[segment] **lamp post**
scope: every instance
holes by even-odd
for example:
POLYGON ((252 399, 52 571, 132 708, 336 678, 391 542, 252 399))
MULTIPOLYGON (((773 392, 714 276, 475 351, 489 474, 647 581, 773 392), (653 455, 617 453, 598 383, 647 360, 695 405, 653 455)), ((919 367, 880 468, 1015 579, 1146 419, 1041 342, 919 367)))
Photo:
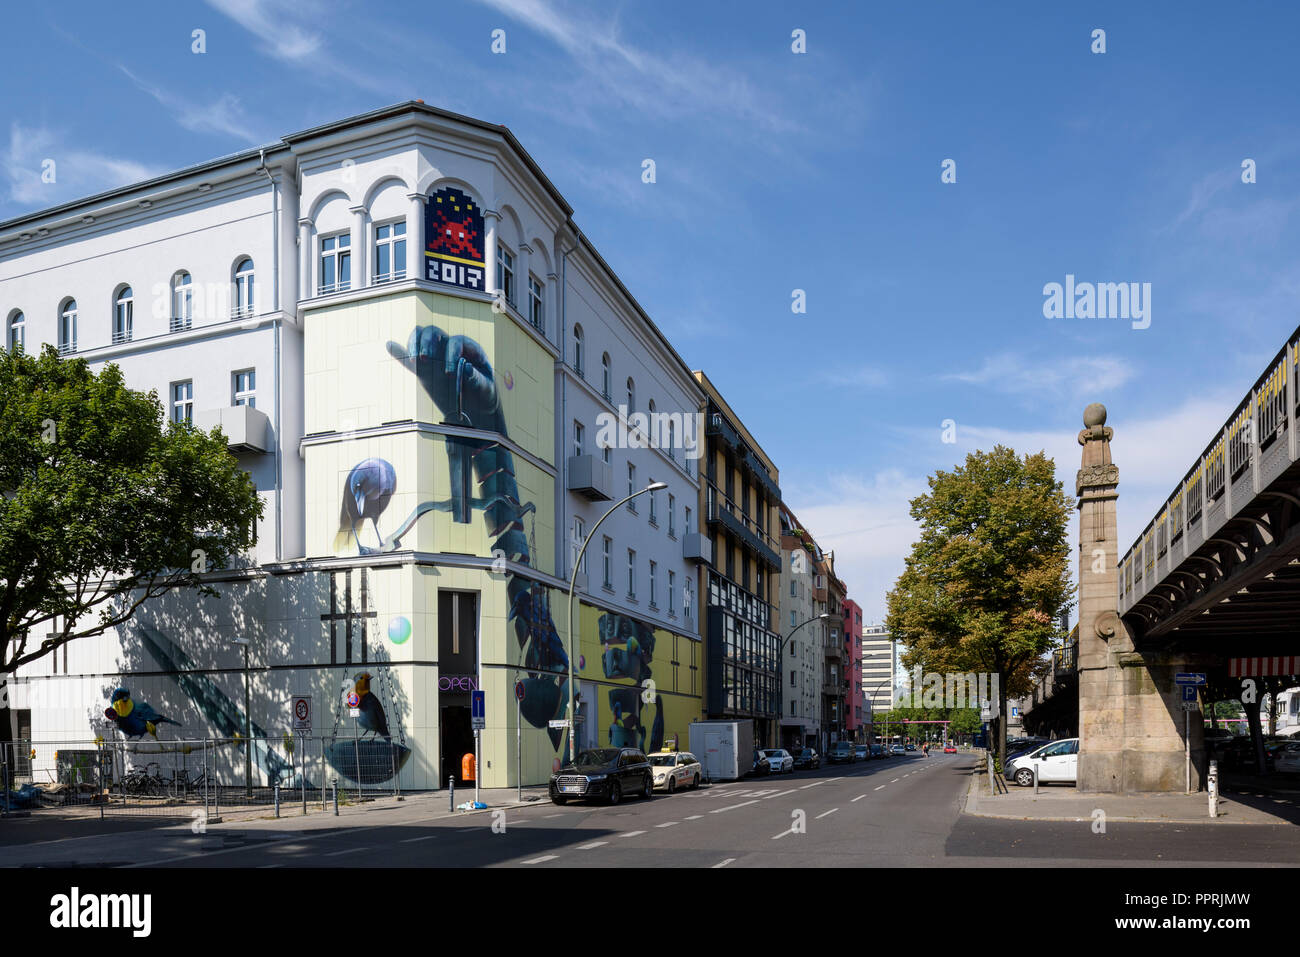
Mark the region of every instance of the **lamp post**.
POLYGON ((245 720, 245 740, 244 744, 246 761, 246 796, 251 797, 251 750, 252 746, 251 731, 249 656, 249 640, 242 638, 233 638, 232 643, 243 646, 244 662, 245 720))
MULTIPOLYGON (((778 688, 783 687, 783 661, 785 648, 799 628, 816 621, 824 620, 830 617, 828 613, 822 613, 797 625, 782 639, 778 661, 778 688)), ((782 693, 778 699, 778 715, 774 747, 780 747, 779 728, 780 701, 784 699, 782 693)))
MULTIPOLYGON (((876 699, 876 695, 881 687, 886 684, 892 682, 893 676, 891 675, 877 684, 873 689, 871 696, 873 704, 872 715, 873 735, 875 726, 874 713, 874 703, 876 699)), ((886 716, 885 725, 887 738, 888 726, 888 711, 886 711, 886 716)), ((891 710, 892 708, 892 695, 891 697, 891 710)))
POLYGON ((625 497, 609 508, 594 525, 584 541, 574 561, 570 576, 568 603, 568 675, 569 697, 569 725, 570 761, 576 760, 576 721, 574 675, 574 626, 573 611, 574 593, 577 573, 588 545, 603 522, 620 507, 639 495, 668 488, 666 482, 655 482, 625 497))

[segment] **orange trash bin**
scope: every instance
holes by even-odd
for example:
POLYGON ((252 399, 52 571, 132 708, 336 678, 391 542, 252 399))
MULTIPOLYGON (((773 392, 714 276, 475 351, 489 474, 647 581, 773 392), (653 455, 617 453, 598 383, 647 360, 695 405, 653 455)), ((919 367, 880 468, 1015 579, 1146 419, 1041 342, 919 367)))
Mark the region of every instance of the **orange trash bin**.
POLYGON ((476 763, 475 756, 471 751, 463 755, 461 765, 461 774, 462 780, 471 782, 476 780, 476 763))

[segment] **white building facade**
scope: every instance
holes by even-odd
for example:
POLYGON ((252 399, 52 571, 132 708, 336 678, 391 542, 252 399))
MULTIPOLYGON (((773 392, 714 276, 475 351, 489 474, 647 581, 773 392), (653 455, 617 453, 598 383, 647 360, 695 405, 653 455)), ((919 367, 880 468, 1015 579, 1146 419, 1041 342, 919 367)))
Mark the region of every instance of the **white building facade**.
MULTIPOLYGON (((684 362, 572 221, 570 207, 507 129, 426 106, 417 100, 287 136, 277 143, 0 224, 0 306, 6 345, 36 352, 47 343, 98 368, 116 362, 132 389, 155 390, 171 420, 221 428, 266 505, 254 549, 242 566, 213 573, 220 599, 174 594, 143 608, 128 626, 22 668, 10 694, 10 724, 38 741, 118 733, 104 722, 104 688, 119 683, 180 724, 177 738, 227 737, 247 722, 269 739, 288 729, 294 695, 316 701, 313 734, 349 743, 326 752, 334 773, 359 779, 392 773, 407 788, 440 787, 472 747, 470 694, 486 693, 479 776, 486 787, 541 783, 577 745, 660 747, 701 715, 704 657, 700 647, 698 562, 685 557, 683 537, 698 528, 699 471, 692 459, 703 395, 684 362), (613 502, 654 481, 668 486, 610 514, 591 543, 577 581, 574 658, 581 719, 576 743, 552 723, 569 715, 567 583, 580 542, 613 502), (387 725, 358 750, 346 697, 373 694, 387 725), (243 648, 232 639, 249 640, 253 704, 243 714, 243 648)), ((283 764, 269 750, 257 756, 260 783, 286 780, 283 764)))

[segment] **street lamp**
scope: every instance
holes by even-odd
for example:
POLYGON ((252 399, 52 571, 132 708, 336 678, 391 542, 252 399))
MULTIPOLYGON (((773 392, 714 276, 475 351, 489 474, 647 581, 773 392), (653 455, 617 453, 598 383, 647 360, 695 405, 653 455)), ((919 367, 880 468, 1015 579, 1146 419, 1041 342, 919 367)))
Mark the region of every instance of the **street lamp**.
POLYGON ((233 638, 231 643, 243 646, 244 660, 245 722, 245 740, 244 744, 246 760, 246 796, 251 797, 251 750, 252 746, 251 733, 251 718, 250 701, 249 650, 250 642, 243 638, 233 638))
POLYGON ((603 522, 620 507, 641 494, 666 489, 668 483, 660 481, 652 483, 620 500, 610 507, 594 525, 584 541, 574 561, 570 576, 568 603, 568 659, 570 760, 575 761, 577 756, 575 743, 576 725, 574 674, 574 624, 573 609, 574 593, 577 573, 588 545, 603 522))
MULTIPOLYGON (((879 683, 873 688, 871 696, 873 705, 872 710, 872 715, 873 735, 875 726, 874 713, 874 705, 877 693, 883 685, 892 682, 893 676, 891 675, 879 683)), ((886 734, 886 738, 888 738, 888 711, 886 711, 886 718, 885 722, 886 734)), ((891 700, 891 711, 892 709, 892 698, 891 700)))
MULTIPOLYGON (((814 622, 830 618, 829 613, 822 613, 797 625, 782 639, 778 661, 778 689, 783 688, 783 660, 785 648, 799 628, 814 622)), ((779 714, 781 713, 780 702, 783 698, 783 694, 779 694, 778 701, 778 715, 774 746, 779 748, 780 744, 779 735, 779 714)))

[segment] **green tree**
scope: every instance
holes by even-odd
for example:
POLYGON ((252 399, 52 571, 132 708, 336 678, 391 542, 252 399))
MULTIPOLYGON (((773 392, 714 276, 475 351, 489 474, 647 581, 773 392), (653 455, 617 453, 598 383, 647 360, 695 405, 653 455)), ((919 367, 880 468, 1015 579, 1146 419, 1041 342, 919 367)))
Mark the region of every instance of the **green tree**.
POLYGON ((61 360, 48 344, 38 358, 19 350, 0 353, 0 650, 0 674, 10 673, 76 639, 98 635, 128 620, 143 603, 175 588, 194 587, 209 595, 215 591, 202 583, 203 572, 222 568, 252 544, 253 527, 262 510, 253 482, 230 455, 222 435, 166 423, 157 395, 128 390, 115 364, 95 374, 84 359, 61 360))
MULTIPOLYGON (((929 480, 929 492, 911 501, 911 515, 922 527, 903 572, 888 597, 887 625, 892 636, 908 645, 904 665, 942 673, 985 672, 999 677, 998 715, 1006 715, 1006 699, 1028 693, 1038 660, 1062 638, 1057 623, 1060 612, 1071 605, 1075 588, 1069 576, 1067 526, 1072 507, 1055 475, 1054 463, 1041 452, 1022 457, 1000 444, 990 452, 974 451, 952 472, 937 471, 929 480)), ((1005 720, 995 720, 998 761, 1005 755, 1005 720)))

